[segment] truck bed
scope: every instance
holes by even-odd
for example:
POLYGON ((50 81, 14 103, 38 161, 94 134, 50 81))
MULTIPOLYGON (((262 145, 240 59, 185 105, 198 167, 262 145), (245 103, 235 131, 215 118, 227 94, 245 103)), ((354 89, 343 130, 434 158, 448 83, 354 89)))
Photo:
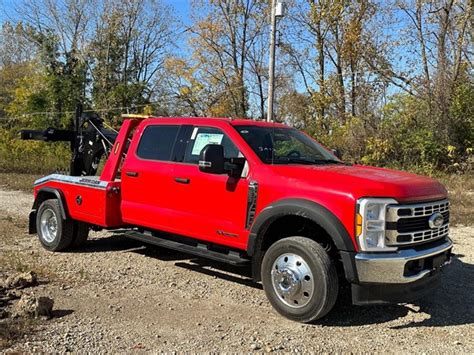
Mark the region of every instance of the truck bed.
POLYGON ((72 218, 85 222, 107 228, 112 228, 119 227, 123 225, 122 217, 120 207, 121 198, 120 189, 121 184, 120 181, 102 181, 96 176, 72 176, 57 174, 51 174, 35 181, 34 186, 36 196, 40 190, 47 191, 50 189, 55 189, 59 191, 63 200, 66 211, 72 218))

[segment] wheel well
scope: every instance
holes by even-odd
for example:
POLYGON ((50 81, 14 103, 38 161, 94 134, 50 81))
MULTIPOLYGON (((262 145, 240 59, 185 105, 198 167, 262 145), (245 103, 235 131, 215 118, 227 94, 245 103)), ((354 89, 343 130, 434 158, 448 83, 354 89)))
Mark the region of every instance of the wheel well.
POLYGON ((35 201, 34 206, 35 209, 38 209, 41 204, 45 201, 49 199, 57 199, 57 196, 52 192, 44 191, 40 191, 35 201))
POLYGON ((57 199, 58 201, 61 213, 63 219, 66 219, 68 215, 67 212, 65 202, 61 191, 57 189, 47 188, 42 188, 38 193, 35 199, 33 206, 33 210, 37 210, 44 201, 50 199, 57 199))
POLYGON ((271 223, 265 230, 263 233, 261 247, 260 245, 260 250, 265 251, 275 242, 281 239, 292 236, 301 236, 309 238, 321 244, 330 255, 333 251, 337 251, 333 241, 329 235, 322 227, 312 220, 302 216, 292 215, 288 215, 279 218, 271 223))
MULTIPOLYGON (((281 239, 292 236, 299 236, 306 237, 315 241, 324 247, 331 259, 337 261, 340 259, 338 251, 330 235, 318 224, 314 221, 304 216, 292 215, 287 215, 279 217, 275 220, 271 221, 268 225, 263 227, 260 235, 255 254, 253 258, 253 278, 260 281, 260 269, 263 256, 270 246, 281 239)), ((340 264, 336 261, 336 265, 340 264)))

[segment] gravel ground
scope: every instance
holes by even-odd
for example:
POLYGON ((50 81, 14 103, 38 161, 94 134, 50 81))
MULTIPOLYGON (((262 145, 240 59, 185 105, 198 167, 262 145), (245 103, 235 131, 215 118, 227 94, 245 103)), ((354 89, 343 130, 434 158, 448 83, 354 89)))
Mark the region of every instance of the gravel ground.
POLYGON ((144 351, 159 352, 183 351, 196 352, 208 351, 241 352, 262 351, 305 352, 399 352, 474 353, 474 248, 473 227, 458 227, 452 229, 456 255, 451 266, 444 270, 443 285, 438 292, 415 304, 371 307, 350 306, 350 296, 347 290, 342 293, 336 306, 328 316, 314 325, 302 325, 285 319, 275 313, 267 302, 262 287, 249 281, 247 271, 232 269, 200 259, 127 240, 119 233, 93 233, 86 247, 73 253, 50 253, 41 248, 36 238, 26 234, 26 220, 32 201, 31 196, 25 193, 0 190, 0 239, 0 255, 4 258, 15 256, 24 264, 35 268, 40 277, 40 285, 31 289, 36 295, 53 297, 55 318, 45 321, 39 321, 31 332, 16 340, 6 352, 92 352, 96 353, 144 351))

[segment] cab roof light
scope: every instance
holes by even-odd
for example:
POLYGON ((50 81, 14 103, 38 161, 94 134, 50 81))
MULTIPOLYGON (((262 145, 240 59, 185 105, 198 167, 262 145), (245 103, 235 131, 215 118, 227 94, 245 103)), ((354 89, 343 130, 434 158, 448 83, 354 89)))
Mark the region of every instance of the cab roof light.
POLYGON ((122 114, 122 117, 126 119, 147 119, 153 116, 141 114, 122 114))

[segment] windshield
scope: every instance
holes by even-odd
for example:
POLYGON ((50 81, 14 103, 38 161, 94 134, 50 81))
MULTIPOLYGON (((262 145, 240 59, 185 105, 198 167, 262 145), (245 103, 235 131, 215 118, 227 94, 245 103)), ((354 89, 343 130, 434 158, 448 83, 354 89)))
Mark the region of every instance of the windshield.
POLYGON ((271 164, 340 164, 342 162, 313 140, 303 133, 293 128, 279 127, 245 126, 235 126, 236 129, 264 163, 271 164))

